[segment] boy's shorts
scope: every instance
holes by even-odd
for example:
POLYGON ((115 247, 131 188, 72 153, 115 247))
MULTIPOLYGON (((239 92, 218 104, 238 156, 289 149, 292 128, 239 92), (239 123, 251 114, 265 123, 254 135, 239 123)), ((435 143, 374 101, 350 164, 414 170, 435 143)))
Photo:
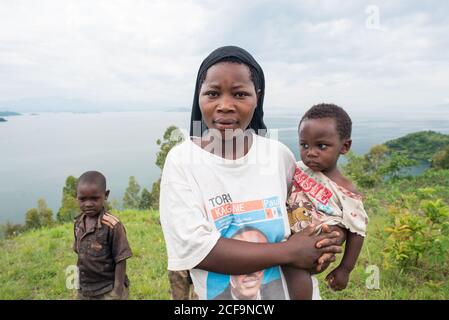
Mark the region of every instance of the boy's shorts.
POLYGON ((114 290, 95 296, 86 296, 82 294, 80 290, 77 291, 77 300, 127 300, 129 296, 129 288, 125 286, 120 296, 116 294, 114 290))
POLYGON ((194 291, 192 280, 190 276, 189 271, 186 270, 182 271, 170 271, 169 269, 168 274, 172 298, 172 300, 196 300, 199 298, 194 291))

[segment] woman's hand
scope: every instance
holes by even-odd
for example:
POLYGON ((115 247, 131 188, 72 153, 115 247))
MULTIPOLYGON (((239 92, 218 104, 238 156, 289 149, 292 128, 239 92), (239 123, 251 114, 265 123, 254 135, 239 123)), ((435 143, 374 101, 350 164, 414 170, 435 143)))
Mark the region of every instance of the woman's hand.
MULTIPOLYGON (((296 268, 305 269, 317 268, 319 262, 318 261, 321 256, 326 253, 333 254, 342 252, 341 245, 338 245, 339 241, 340 233, 336 231, 329 232, 328 229, 319 236, 315 235, 315 225, 311 224, 306 228, 297 233, 293 234, 286 242, 289 247, 288 249, 290 260, 289 265, 296 268)), ((321 264, 332 258, 324 259, 326 261, 321 261, 321 264)))
MULTIPOLYGON (((310 272, 313 274, 321 273, 329 267, 330 263, 336 260, 335 253, 323 253, 318 260, 318 264, 316 268, 310 272)), ((322 230, 323 233, 330 233, 334 231, 338 232, 339 236, 336 238, 337 242, 337 245, 341 245, 345 242, 346 238, 346 230, 338 226, 329 226, 323 223, 322 230)), ((317 248, 320 248, 326 245, 325 239, 317 243, 317 248)))

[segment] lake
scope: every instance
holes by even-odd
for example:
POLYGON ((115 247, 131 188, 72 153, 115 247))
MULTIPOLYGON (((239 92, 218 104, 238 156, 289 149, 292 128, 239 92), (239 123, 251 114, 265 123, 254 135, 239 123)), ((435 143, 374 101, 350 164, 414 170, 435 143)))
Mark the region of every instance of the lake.
MULTIPOLYGON (((63 185, 67 176, 71 175, 78 176, 86 170, 99 170, 107 177, 108 187, 111 191, 110 199, 121 201, 130 176, 135 176, 140 185, 150 190, 152 183, 160 177, 160 169, 154 164, 158 147, 156 140, 161 137, 168 126, 174 125, 187 130, 191 114, 184 112, 105 112, 103 113, 44 113, 11 117, 7 117, 7 122, 0 123, 0 223, 6 222, 23 223, 26 210, 37 206, 37 200, 43 196, 55 215, 60 205, 63 185)), ((349 112, 353 121, 353 150, 357 153, 365 153, 373 145, 414 132, 424 130, 432 130, 449 134, 449 108, 435 107, 412 112, 406 109, 373 110, 369 111, 353 110, 349 112)), ((279 139, 289 147, 298 159, 297 140, 297 124, 301 113, 288 110, 266 111, 265 121, 269 129, 279 128, 279 139)))

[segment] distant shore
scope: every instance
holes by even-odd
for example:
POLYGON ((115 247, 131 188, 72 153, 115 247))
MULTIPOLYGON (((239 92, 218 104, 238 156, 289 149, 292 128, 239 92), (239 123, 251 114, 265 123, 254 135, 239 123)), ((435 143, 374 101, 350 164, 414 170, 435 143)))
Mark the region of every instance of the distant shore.
POLYGON ((0 111, 0 117, 16 116, 19 116, 23 114, 15 112, 9 111, 0 111))

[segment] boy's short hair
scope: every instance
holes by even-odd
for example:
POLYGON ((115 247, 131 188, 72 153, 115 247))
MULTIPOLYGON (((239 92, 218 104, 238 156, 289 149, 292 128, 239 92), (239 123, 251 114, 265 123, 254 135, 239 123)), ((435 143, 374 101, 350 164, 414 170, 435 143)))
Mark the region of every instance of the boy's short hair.
POLYGON ((304 114, 300 121, 298 128, 304 120, 311 119, 331 118, 335 119, 336 123, 337 131, 339 133, 340 139, 349 139, 351 136, 352 127, 352 123, 351 119, 344 109, 334 104, 321 103, 313 106, 304 114))
POLYGON ((82 184, 86 183, 90 183, 97 184, 102 190, 106 190, 106 180, 105 176, 101 173, 97 171, 88 171, 84 173, 78 178, 77 187, 82 184))

